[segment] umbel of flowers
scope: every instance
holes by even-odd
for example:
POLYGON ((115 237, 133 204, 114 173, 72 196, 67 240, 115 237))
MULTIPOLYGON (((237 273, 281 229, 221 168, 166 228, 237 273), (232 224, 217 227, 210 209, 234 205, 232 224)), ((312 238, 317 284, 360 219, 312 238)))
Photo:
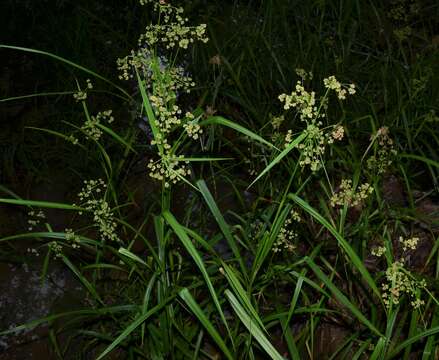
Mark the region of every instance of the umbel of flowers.
POLYGON ((188 19, 184 17, 182 8, 173 6, 167 1, 140 0, 141 5, 151 6, 153 11, 157 14, 158 22, 147 26, 144 33, 139 38, 137 50, 132 50, 130 55, 117 61, 121 79, 128 80, 139 76, 147 91, 148 100, 154 113, 154 119, 148 119, 155 124, 149 124, 156 129, 151 145, 156 146, 159 158, 150 161, 148 165, 151 177, 163 181, 165 187, 182 179, 191 172, 187 167, 187 162, 182 155, 176 153, 182 133, 196 141, 203 132, 198 122, 200 118, 190 112, 182 110, 177 102, 179 94, 190 91, 195 85, 191 77, 186 74, 183 67, 176 65, 176 54, 188 49, 188 46, 196 41, 207 42, 206 31, 206 25, 188 26, 188 19))
MULTIPOLYGON (((327 145, 332 143, 337 140, 342 140, 344 133, 343 127, 339 125, 333 125, 323 128, 323 118, 325 118, 328 105, 328 96, 330 91, 335 92, 339 100, 345 100, 347 95, 352 95, 356 92, 354 84, 342 84, 333 76, 324 79, 324 85, 327 90, 323 97, 317 98, 315 92, 306 90, 302 82, 306 77, 302 70, 297 74, 302 77, 302 81, 298 81, 293 91, 289 94, 283 94, 279 95, 279 99, 283 104, 284 110, 295 109, 300 119, 307 125, 303 132, 307 135, 304 142, 297 145, 301 153, 301 158, 298 163, 302 166, 309 166, 312 171, 316 171, 321 168, 323 154, 327 145)), ((293 135, 292 130, 288 130, 285 139, 285 146, 289 145, 293 139, 293 135)))

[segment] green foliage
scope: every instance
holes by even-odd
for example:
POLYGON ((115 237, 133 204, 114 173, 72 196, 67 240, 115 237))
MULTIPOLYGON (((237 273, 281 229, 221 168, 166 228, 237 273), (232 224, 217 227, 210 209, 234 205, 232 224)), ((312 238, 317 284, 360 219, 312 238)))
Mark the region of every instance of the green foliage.
MULTIPOLYGON (((30 101, 61 99, 55 103, 63 113, 48 125, 31 117, 20 125, 25 135, 16 157, 30 178, 51 178, 53 169, 66 163, 63 177, 70 187, 67 200, 58 202, 35 199, 15 184, 14 168, 5 150, 2 162, 0 207, 25 209, 28 228, 0 237, 0 251, 15 255, 17 243, 28 240, 33 246, 23 258, 28 262, 44 251, 43 277, 53 261, 60 261, 79 280, 87 295, 79 310, 58 312, 12 329, 0 329, 0 337, 47 323, 54 351, 61 358, 80 347, 81 358, 109 359, 111 354, 129 359, 348 359, 437 358, 438 333, 439 222, 438 217, 439 164, 437 120, 439 94, 436 33, 439 6, 409 1, 376 2, 336 1, 190 2, 141 0, 132 5, 132 26, 138 29, 137 13, 146 28, 132 51, 125 48, 134 40, 112 31, 112 41, 122 41, 126 57, 111 53, 110 65, 120 71, 109 76, 52 52, 22 46, 0 45, 0 53, 42 56, 66 67, 53 73, 72 88, 19 94, 1 90, 0 106, 30 101), (68 216, 68 227, 59 229, 47 211, 68 216)), ((108 31, 107 19, 93 16, 86 5, 82 11, 108 31)), ((2 149, 11 149, 11 140, 0 138, 2 149)))

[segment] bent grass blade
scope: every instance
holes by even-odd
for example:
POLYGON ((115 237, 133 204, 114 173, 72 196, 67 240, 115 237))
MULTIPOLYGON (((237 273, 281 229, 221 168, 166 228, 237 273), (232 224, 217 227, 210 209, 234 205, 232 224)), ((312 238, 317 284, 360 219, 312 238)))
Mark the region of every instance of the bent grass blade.
POLYGON ((186 287, 180 291, 179 295, 205 328, 212 338, 223 352, 227 359, 231 360, 235 359, 230 352, 227 346, 224 342, 220 334, 216 330, 213 325, 209 320, 200 307, 196 302, 186 287))

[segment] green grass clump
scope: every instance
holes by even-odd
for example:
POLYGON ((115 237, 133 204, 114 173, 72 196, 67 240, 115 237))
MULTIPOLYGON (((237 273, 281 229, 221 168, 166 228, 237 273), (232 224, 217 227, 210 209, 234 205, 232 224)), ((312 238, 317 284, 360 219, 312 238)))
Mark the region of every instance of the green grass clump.
MULTIPOLYGON (((358 2, 272 0, 263 2, 183 3, 186 9, 169 1, 141 1, 132 8, 145 13, 146 29, 131 50, 127 50, 132 31, 112 34, 112 41, 120 41, 125 52, 112 59, 116 72, 101 73, 58 54, 25 46, 0 45, 0 52, 42 56, 66 67, 74 74, 72 88, 21 95, 6 93, 0 105, 55 97, 66 101, 50 127, 40 121, 21 124, 30 140, 19 152, 20 165, 31 178, 50 179, 54 164, 65 164, 65 181, 72 185, 65 202, 30 200, 26 193, 9 189, 14 170, 4 155, 0 204, 19 207, 28 211, 28 229, 0 238, 3 253, 15 254, 14 242, 27 239, 35 246, 24 258, 43 253, 42 276, 55 260, 63 263, 78 279, 87 295, 78 310, 55 312, 42 319, 0 332, 4 335, 45 324, 50 328, 50 341, 58 358, 68 358, 80 343, 78 358, 104 359, 113 356, 132 359, 437 359, 439 324, 437 316, 438 238, 438 88, 437 3, 425 1, 358 2), (68 212, 68 225, 60 229, 45 212, 68 212), (51 154, 40 169, 32 165, 39 155, 51 154)), ((92 17, 97 22, 106 30, 104 18, 92 17)))

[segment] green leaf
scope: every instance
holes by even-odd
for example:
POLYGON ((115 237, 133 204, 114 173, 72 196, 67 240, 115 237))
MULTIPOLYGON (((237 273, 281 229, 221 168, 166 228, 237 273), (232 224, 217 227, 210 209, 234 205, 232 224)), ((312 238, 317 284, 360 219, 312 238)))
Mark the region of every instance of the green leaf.
POLYGON ((278 149, 274 145, 264 139, 260 136, 251 131, 244 127, 236 123, 226 119, 220 116, 211 116, 205 120, 200 123, 200 126, 214 124, 228 127, 233 129, 249 137, 254 140, 263 144, 271 148, 278 149))
POLYGON ((67 210, 83 211, 87 211, 87 210, 80 207, 71 205, 69 204, 50 202, 42 201, 24 200, 10 199, 4 199, 0 198, 0 203, 4 203, 8 204, 24 206, 44 208, 51 208, 67 210))
POLYGON ((227 224, 218 207, 204 180, 200 180, 196 182, 198 187, 201 193, 219 226, 227 241, 235 257, 239 263, 242 272, 247 278, 247 270, 245 266, 244 262, 240 254, 238 246, 236 241, 231 232, 228 224, 227 224))
POLYGON ((111 136, 117 141, 136 154, 138 154, 138 152, 124 139, 116 133, 111 129, 99 123, 96 125, 105 132, 111 136))
POLYGON ((66 256, 62 255, 62 259, 63 261, 72 271, 75 274, 85 287, 90 293, 99 303, 104 304, 104 303, 100 297, 96 290, 93 286, 79 271, 69 260, 66 256))
POLYGON ((426 157, 412 154, 399 154, 399 157, 402 157, 416 160, 424 162, 429 165, 439 168, 439 162, 437 162, 426 157))
POLYGON ((306 138, 306 134, 302 133, 293 141, 278 155, 277 155, 275 159, 271 161, 269 165, 256 177, 248 187, 249 188, 255 183, 269 171, 277 164, 293 149, 306 138))
POLYGON ((439 333, 439 326, 436 326, 425 331, 421 332, 414 336, 413 336, 396 346, 394 350, 388 355, 386 359, 390 359, 398 355, 405 348, 410 345, 418 341, 433 335, 439 333))
POLYGON ((310 267, 316 275, 325 285, 332 293, 336 297, 338 301, 345 306, 350 310, 352 314, 356 316, 358 320, 368 327, 369 329, 379 336, 383 336, 379 330, 370 322, 354 304, 350 302, 348 298, 334 285, 331 281, 320 269, 310 258, 306 258, 306 261, 310 267))
POLYGON ((133 331, 150 317, 160 310, 167 304, 170 299, 161 303, 152 308, 147 312, 141 315, 134 321, 128 326, 125 329, 102 353, 95 359, 100 360, 108 354, 130 335, 133 331))
POLYGON ((224 274, 230 285, 244 307, 248 313, 252 316, 253 320, 257 322, 261 329, 266 332, 264 325, 257 312, 254 308, 249 297, 244 289, 234 271, 235 270, 222 261, 222 266, 224 270, 224 274))
POLYGON ((27 52, 47 56, 61 62, 78 69, 95 77, 109 84, 118 90, 124 95, 125 95, 127 99, 132 99, 131 95, 123 89, 111 81, 95 72, 73 62, 57 55, 48 52, 30 48, 24 47, 13 46, 0 44, 0 48, 9 49, 27 52))
POLYGON ((235 359, 230 352, 227 346, 224 342, 220 334, 216 330, 203 311, 196 302, 190 293, 187 288, 182 289, 179 294, 191 310, 196 316, 205 328, 212 338, 217 344, 227 358, 232 360, 235 359))
POLYGON ((148 97, 144 83, 139 74, 136 70, 136 73, 139 89, 142 97, 143 105, 146 111, 149 124, 153 133, 154 139, 156 141, 158 150, 159 149, 159 154, 163 155, 164 151, 163 146, 160 141, 161 133, 159 129, 156 124, 156 118, 148 97))
POLYGON ((206 283, 213 300, 223 322, 226 327, 233 344, 233 339, 222 309, 215 290, 207 271, 202 259, 195 247, 188 236, 185 230, 178 222, 175 218, 169 211, 164 211, 163 216, 180 240, 188 252, 199 269, 206 283))
POLYGON ((234 295, 230 290, 226 290, 225 294, 229 301, 233 309, 247 329, 248 329, 251 334, 257 341, 270 357, 271 359, 276 360, 285 360, 278 352, 266 337, 264 333, 261 330, 256 322, 252 320, 250 316, 246 312, 234 295))
POLYGON ((141 258, 134 254, 130 251, 124 248, 121 248, 117 251, 121 254, 133 260, 134 261, 139 263, 147 267, 149 267, 141 258))

